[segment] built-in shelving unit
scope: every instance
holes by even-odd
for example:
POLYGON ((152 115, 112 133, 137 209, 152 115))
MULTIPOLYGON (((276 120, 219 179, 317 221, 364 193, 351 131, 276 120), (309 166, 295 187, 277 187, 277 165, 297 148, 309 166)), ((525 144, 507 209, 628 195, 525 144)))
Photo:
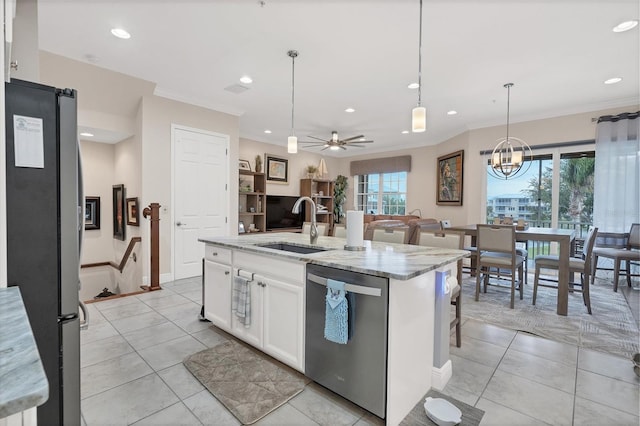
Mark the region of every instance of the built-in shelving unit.
POLYGON ((251 231, 251 233, 260 232, 265 232, 266 228, 266 178, 264 173, 253 172, 246 170, 239 170, 239 223, 243 224, 245 233, 249 233, 251 229, 250 225, 253 223, 255 231, 251 231))
MULTIPOLYGON (((329 235, 331 235, 333 225, 334 193, 334 181, 325 179, 301 179, 300 184, 300 192, 301 196, 308 196, 313 199, 317 206, 325 207, 317 210, 316 213, 316 221, 319 223, 324 223, 328 224, 329 231, 329 235)), ((311 221, 311 214, 310 209, 307 209, 305 215, 305 221, 311 221)))

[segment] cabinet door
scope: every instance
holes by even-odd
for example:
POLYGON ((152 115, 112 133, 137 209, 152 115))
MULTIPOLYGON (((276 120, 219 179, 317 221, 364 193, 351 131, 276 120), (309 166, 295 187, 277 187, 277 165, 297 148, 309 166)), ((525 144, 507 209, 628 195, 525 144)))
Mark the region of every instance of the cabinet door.
MULTIPOLYGON (((240 322, 238 317, 232 311, 231 316, 232 333, 244 341, 256 347, 261 349, 263 344, 263 291, 262 282, 257 278, 249 283, 251 299, 250 301, 251 319, 249 327, 245 327, 245 325, 240 322)), ((237 273, 236 269, 233 274, 237 273)))
POLYGON ((304 346, 303 335, 303 327, 304 297, 303 286, 295 285, 269 278, 260 278, 265 285, 262 289, 264 293, 264 339, 263 350, 287 364, 300 371, 304 372, 304 365, 303 350, 304 346))
POLYGON ((204 306, 205 317, 210 320, 213 324, 227 331, 231 330, 231 299, 232 281, 231 266, 205 260, 205 271, 204 306))

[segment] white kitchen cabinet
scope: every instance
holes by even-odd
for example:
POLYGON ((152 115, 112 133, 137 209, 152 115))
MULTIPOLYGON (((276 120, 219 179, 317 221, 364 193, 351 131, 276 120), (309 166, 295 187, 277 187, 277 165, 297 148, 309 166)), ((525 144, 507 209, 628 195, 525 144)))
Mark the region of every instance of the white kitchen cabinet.
POLYGON ((232 266, 211 261, 205 258, 205 265, 204 312, 204 316, 215 325, 226 331, 230 331, 231 327, 231 322, 232 266))
POLYGON ((241 270, 245 273, 254 273, 254 279, 250 285, 251 293, 251 325, 247 328, 232 314, 232 334, 288 365, 300 371, 304 372, 304 277, 305 263, 274 258, 236 250, 233 254, 234 276, 241 270))
POLYGON ((299 370, 304 372, 304 308, 305 304, 303 286, 288 283, 278 280, 259 276, 257 281, 263 283, 263 295, 264 299, 263 312, 263 350, 287 364, 299 370))
MULTIPOLYGON (((263 290, 261 284, 255 279, 249 283, 251 299, 251 321, 249 327, 245 327, 234 313, 232 313, 231 328, 232 334, 244 341, 258 348, 262 348, 263 344, 263 290)), ((238 274, 238 269, 234 269, 234 276, 238 274)))
MULTIPOLYGON (((245 327, 233 313, 232 316, 232 334, 288 365, 300 371, 304 371, 303 355, 304 347, 304 341, 303 337, 304 323, 303 315, 304 309, 304 292, 302 286, 285 282, 277 279, 256 274, 250 284, 251 298, 251 323, 249 327, 245 327)), ((235 275, 238 270, 234 270, 235 275)))

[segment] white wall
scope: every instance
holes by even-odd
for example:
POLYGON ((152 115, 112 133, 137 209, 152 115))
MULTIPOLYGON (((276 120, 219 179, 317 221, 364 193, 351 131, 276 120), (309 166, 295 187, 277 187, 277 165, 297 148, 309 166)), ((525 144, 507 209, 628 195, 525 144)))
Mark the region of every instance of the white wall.
POLYGON ((23 80, 35 82, 39 81, 38 35, 38 17, 37 0, 19 0, 16 4, 16 14, 13 24, 13 40, 11 54, 11 61, 16 61, 19 69, 11 71, 11 77, 23 80))
POLYGON ((114 160, 115 146, 112 145, 81 140, 81 147, 83 166, 84 196, 100 196, 100 230, 85 230, 84 237, 81 264, 115 261, 113 242, 112 199, 112 185, 114 181, 114 160))

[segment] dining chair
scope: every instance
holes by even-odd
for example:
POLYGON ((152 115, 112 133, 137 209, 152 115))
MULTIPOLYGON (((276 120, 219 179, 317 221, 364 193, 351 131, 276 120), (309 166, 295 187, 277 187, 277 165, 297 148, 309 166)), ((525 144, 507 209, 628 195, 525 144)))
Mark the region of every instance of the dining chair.
POLYGON ((410 228, 410 233, 408 243, 411 244, 417 244, 418 235, 420 231, 425 230, 441 230, 442 228, 440 221, 436 219, 432 218, 421 218, 419 219, 415 219, 409 220, 407 224, 410 228))
MULTIPOLYGON (((619 246, 607 247, 606 245, 601 247, 595 245, 593 252, 592 274, 594 278, 598 269, 609 269, 607 268, 598 268, 598 259, 601 257, 612 259, 614 263, 613 269, 614 273, 614 292, 617 292, 620 272, 622 271, 626 277, 628 286, 632 288, 631 279, 632 275, 631 270, 631 263, 640 261, 640 223, 633 223, 628 234, 622 234, 621 239, 623 243, 619 246), (625 262, 625 269, 621 269, 622 262, 625 262)), ((602 233, 597 236, 599 241, 602 233)))
POLYGON ((476 301, 479 301, 480 287, 481 280, 484 280, 484 293, 486 293, 489 280, 493 274, 498 279, 505 279, 505 271, 509 271, 511 293, 510 308, 514 309, 514 304, 516 285, 519 290, 521 301, 523 298, 523 269, 524 257, 517 254, 515 245, 516 241, 515 227, 511 225, 493 225, 477 224, 477 247, 478 253, 476 271, 476 301))
MULTIPOLYGON (((592 314, 589 291, 591 275, 591 267, 592 255, 598 228, 590 226, 583 246, 582 257, 578 258, 571 257, 569 261, 570 275, 572 278, 575 273, 579 273, 581 277, 580 282, 569 282, 569 291, 577 291, 582 292, 584 304, 587 306, 588 313, 592 314), (575 287, 581 287, 580 291, 575 287)), ((542 278, 540 273, 542 269, 559 271, 559 257, 552 255, 540 255, 535 257, 535 270, 533 294, 532 304, 535 305, 537 296, 537 292, 538 286, 557 289, 558 285, 540 283, 540 281, 551 282, 557 283, 557 280, 546 277, 542 278)))
MULTIPOLYGON (((328 224, 326 223, 316 223, 318 234, 320 236, 326 236, 328 232, 328 224)), ((311 222, 304 222, 303 225, 301 234, 309 234, 310 232, 311 226, 311 222)))
POLYGON ((403 244, 408 244, 410 233, 410 227, 406 225, 404 226, 400 226, 388 228, 377 228, 373 229, 372 241, 403 244))
POLYGON ((333 237, 346 238, 347 235, 346 226, 345 224, 334 224, 333 237))
MULTIPOLYGON (((423 230, 418 233, 416 244, 422 246, 428 246, 449 249, 463 249, 464 241, 465 236, 463 232, 442 230, 443 231, 423 230)), ((456 342, 456 346, 461 348, 461 310, 462 299, 461 295, 462 275, 462 260, 457 261, 457 278, 458 284, 455 288, 451 290, 451 303, 455 308, 455 317, 449 325, 452 330, 455 326, 456 342)))

